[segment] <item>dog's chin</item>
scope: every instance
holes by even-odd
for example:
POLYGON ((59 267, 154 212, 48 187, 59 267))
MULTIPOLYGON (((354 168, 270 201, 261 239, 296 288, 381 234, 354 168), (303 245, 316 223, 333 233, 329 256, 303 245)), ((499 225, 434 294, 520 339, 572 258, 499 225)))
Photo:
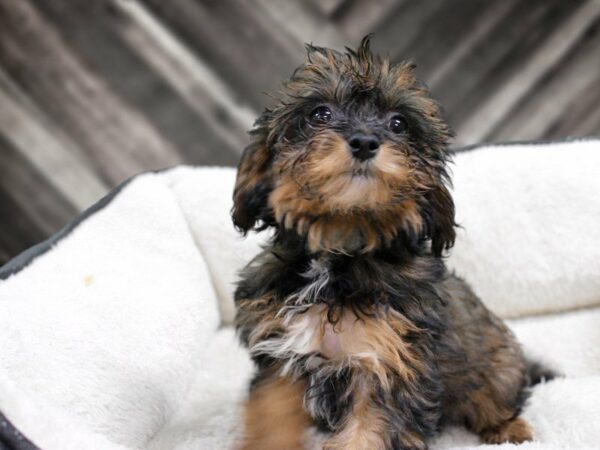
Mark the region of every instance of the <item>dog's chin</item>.
POLYGON ((345 175, 353 181, 371 181, 374 175, 369 167, 356 167, 358 168, 353 168, 346 173, 345 175))
POLYGON ((393 202, 395 196, 387 184, 377 176, 371 168, 364 166, 350 169, 328 181, 322 188, 324 194, 322 197, 330 208, 332 213, 351 214, 358 214, 386 207, 393 202))
POLYGON ((283 229, 292 230, 307 238, 309 250, 317 252, 321 250, 344 253, 367 252, 393 241, 402 229, 417 233, 422 227, 421 217, 411 184, 414 180, 409 174, 407 166, 380 155, 376 158, 362 163, 342 158, 319 158, 319 164, 306 164, 303 171, 282 171, 269 198, 269 204, 274 214, 274 219, 283 229))

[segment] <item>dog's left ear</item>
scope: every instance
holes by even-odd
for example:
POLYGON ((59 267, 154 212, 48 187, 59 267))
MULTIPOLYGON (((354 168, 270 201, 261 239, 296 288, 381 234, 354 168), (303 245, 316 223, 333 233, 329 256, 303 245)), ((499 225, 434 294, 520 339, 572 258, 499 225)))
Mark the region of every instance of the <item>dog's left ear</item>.
POLYGON ((455 237, 455 209, 453 200, 449 191, 445 185, 441 184, 426 194, 428 205, 428 220, 429 236, 431 239, 431 247, 432 253, 436 256, 441 256, 444 250, 450 249, 454 245, 455 237))
POLYGON ((267 147, 266 140, 261 138, 259 132, 256 140, 245 149, 239 164, 233 198, 232 218, 235 226, 245 234, 254 227, 259 220, 265 216, 267 207, 268 198, 271 188, 270 166, 272 157, 267 147))

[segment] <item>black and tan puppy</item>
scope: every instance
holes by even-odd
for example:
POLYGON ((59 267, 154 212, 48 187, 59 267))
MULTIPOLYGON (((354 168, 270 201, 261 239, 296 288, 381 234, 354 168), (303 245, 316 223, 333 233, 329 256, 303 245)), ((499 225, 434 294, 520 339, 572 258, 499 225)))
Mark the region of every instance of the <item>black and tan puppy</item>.
POLYGON ((240 449, 289 450, 307 448, 307 430, 316 427, 327 434, 322 448, 340 450, 426 449, 426 440, 446 424, 463 424, 490 443, 528 441, 532 435, 527 423, 518 417, 529 375, 522 351, 507 327, 483 305, 463 281, 447 273, 441 254, 454 243, 454 205, 448 189, 449 130, 423 85, 415 79, 412 64, 395 64, 371 54, 367 37, 356 51, 341 52, 308 46, 308 60, 294 72, 275 108, 263 112, 251 134, 253 140, 241 159, 234 195, 233 221, 240 230, 274 228, 270 244, 244 269, 235 295, 238 333, 258 366, 245 409, 244 435, 240 449))

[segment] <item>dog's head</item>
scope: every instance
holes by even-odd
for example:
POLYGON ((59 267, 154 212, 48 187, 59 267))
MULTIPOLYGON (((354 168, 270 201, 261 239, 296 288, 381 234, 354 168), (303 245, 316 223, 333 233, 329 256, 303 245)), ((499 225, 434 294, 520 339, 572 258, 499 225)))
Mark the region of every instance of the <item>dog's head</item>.
POLYGON ((244 232, 256 227, 274 226, 306 237, 309 249, 344 252, 371 251, 401 239, 414 243, 430 239, 433 253, 439 255, 454 242, 454 204, 446 186, 449 182, 446 167, 449 157, 447 143, 451 134, 447 125, 441 118, 439 108, 413 73, 414 66, 408 63, 392 64, 387 59, 371 54, 368 36, 356 51, 347 49, 345 53, 308 45, 307 61, 293 73, 276 105, 262 114, 251 134, 253 141, 245 150, 240 163, 234 194, 233 221, 244 232))

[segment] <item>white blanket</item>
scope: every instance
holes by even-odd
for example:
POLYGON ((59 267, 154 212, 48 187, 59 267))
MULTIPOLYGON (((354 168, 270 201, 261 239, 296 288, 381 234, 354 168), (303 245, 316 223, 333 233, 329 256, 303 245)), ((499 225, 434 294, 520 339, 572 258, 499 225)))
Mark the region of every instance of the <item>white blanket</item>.
MULTIPOLYGON (((42 246, 0 270, 0 328, 0 411, 26 436, 43 450, 118 449, 228 449, 239 429, 238 410, 253 368, 245 351, 238 346, 231 326, 233 307, 231 296, 236 271, 256 252, 263 236, 238 237, 229 220, 234 171, 230 169, 180 167, 169 171, 137 176, 108 201, 48 245, 42 246)), ((473 150, 457 155, 454 170, 458 221, 463 228, 448 264, 472 284, 490 308, 513 321, 509 322, 530 355, 563 373, 565 377, 535 387, 523 413, 533 426, 536 442, 524 444, 522 449, 600 448, 600 140, 553 144, 515 145, 473 150)), ((431 444, 435 449, 480 447, 476 437, 461 429, 448 429, 431 444)), ((494 448, 513 448, 508 444, 494 448)))

